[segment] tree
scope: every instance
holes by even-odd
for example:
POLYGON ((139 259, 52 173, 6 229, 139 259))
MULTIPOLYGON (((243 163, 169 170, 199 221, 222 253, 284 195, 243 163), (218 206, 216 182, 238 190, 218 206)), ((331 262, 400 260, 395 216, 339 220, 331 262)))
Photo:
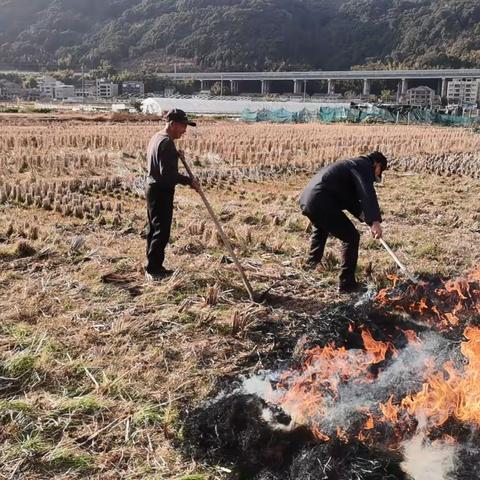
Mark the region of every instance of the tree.
POLYGON ((194 82, 190 80, 188 80, 184 81, 176 82, 175 85, 176 90, 181 94, 187 95, 191 95, 195 90, 194 82))
POLYGON ((38 88, 38 83, 35 77, 32 76, 28 76, 23 82, 23 87, 27 89, 31 89, 38 88))
POLYGON ((393 93, 391 90, 385 89, 383 90, 381 90, 380 96, 380 100, 384 102, 389 101, 391 98, 393 93))
POLYGON ((62 69, 70 68, 71 67, 73 62, 73 58, 71 54, 65 54, 67 55, 61 56, 58 60, 58 67, 62 69))
POLYGON ((220 82, 215 82, 210 89, 210 90, 212 94, 217 96, 224 95, 229 95, 231 94, 230 87, 224 83, 222 89, 222 83, 220 82))
POLYGON ((106 78, 110 79, 112 77, 116 74, 116 70, 108 60, 102 59, 99 64, 98 67, 90 72, 93 77, 96 78, 106 78))

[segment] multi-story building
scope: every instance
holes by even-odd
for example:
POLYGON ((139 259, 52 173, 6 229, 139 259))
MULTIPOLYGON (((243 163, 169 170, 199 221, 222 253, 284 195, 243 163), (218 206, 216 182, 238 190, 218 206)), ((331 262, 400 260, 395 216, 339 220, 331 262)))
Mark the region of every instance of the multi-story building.
POLYGON ((145 89, 144 84, 143 82, 131 81, 124 81, 122 84, 122 94, 124 95, 136 97, 143 97, 145 93, 145 89))
POLYGON ((427 107, 431 107, 440 103, 441 103, 440 97, 436 95, 434 90, 427 86, 421 86, 409 89, 408 89, 405 95, 403 100, 406 104, 414 106, 427 107))
POLYGON ((465 105, 474 105, 478 104, 480 96, 480 79, 460 78, 456 78, 448 83, 447 90, 447 98, 450 104, 465 105))
POLYGON ((40 91, 40 96, 60 100, 64 100, 75 96, 75 89, 73 85, 67 85, 62 82, 57 80, 50 76, 46 75, 39 79, 38 83, 38 87, 40 91))
POLYGON ((64 100, 75 97, 75 87, 72 85, 65 85, 61 84, 63 85, 57 85, 55 88, 55 99, 60 100, 64 100))
POLYGON ((19 97, 22 97, 26 92, 22 87, 22 86, 16 83, 6 80, 0 78, 0 98, 6 100, 13 100, 19 97))
POLYGON ((118 85, 104 79, 97 79, 96 84, 96 92, 97 98, 112 98, 118 96, 118 85))
POLYGON ((83 98, 81 97, 90 98, 96 98, 97 94, 97 90, 96 83, 94 80, 85 80, 83 83, 82 87, 78 88, 75 89, 75 96, 78 97, 83 98))
POLYGON ((45 75, 38 80, 38 87, 40 91, 41 96, 51 98, 55 98, 55 90, 57 83, 61 83, 51 76, 45 75))

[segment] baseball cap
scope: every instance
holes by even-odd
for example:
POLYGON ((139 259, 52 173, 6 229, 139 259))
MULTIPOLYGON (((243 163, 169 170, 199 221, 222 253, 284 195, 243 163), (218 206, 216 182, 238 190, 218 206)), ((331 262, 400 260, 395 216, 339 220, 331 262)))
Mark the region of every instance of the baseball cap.
POLYGON ((381 170, 382 172, 388 168, 388 163, 387 159, 382 153, 378 151, 375 151, 367 155, 372 161, 377 162, 381 165, 381 170))
POLYGON ((177 109, 172 109, 170 110, 169 110, 166 116, 167 120, 185 124, 192 126, 196 126, 196 122, 194 122, 188 119, 187 115, 183 110, 177 109))

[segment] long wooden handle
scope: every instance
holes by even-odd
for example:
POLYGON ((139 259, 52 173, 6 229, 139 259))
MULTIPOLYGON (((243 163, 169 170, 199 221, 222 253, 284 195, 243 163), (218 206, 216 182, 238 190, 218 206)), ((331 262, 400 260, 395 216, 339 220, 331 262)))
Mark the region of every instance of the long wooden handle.
MULTIPOLYGON (((254 294, 251 284, 249 282, 244 270, 239 261, 227 236, 226 236, 220 223, 200 185, 197 191, 205 205, 206 208, 211 217, 220 236, 229 254, 232 258, 240 274, 251 301, 255 301, 254 294)), ((179 157, 181 160, 187 172, 191 179, 195 178, 182 152, 179 157)))
POLYGON ((385 249, 390 255, 400 268, 411 281, 415 283, 418 281, 415 276, 411 274, 409 270, 403 264, 385 241, 381 238, 379 240, 385 249))

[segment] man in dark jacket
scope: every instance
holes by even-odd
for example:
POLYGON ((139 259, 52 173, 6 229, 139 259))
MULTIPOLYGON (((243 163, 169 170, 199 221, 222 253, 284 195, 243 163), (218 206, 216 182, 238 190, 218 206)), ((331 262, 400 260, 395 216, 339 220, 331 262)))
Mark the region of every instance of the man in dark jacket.
POLYGON ((185 132, 188 125, 196 126, 195 122, 190 121, 184 111, 178 109, 174 109, 169 111, 166 117, 167 123, 164 130, 155 134, 150 140, 147 150, 147 163, 148 173, 146 189, 146 194, 148 221, 146 280, 155 280, 163 278, 173 273, 163 266, 166 246, 169 240, 173 215, 173 203, 176 184, 187 185, 196 190, 200 187, 198 181, 179 173, 178 168, 179 153, 176 148, 174 141, 180 138, 185 132))
POLYGON ((360 234, 342 210, 346 210, 363 222, 369 225, 374 238, 382 238, 381 217, 380 210, 373 182, 380 180, 382 173, 387 167, 387 160, 381 152, 374 152, 368 155, 352 159, 340 161, 327 166, 320 170, 307 186, 300 197, 300 204, 303 214, 309 218, 313 225, 310 251, 307 264, 313 267, 317 265, 322 259, 327 238, 329 234, 341 240, 342 244, 342 258, 339 288, 340 292, 350 292, 356 290, 358 286, 355 277, 355 272, 357 264, 360 234))

